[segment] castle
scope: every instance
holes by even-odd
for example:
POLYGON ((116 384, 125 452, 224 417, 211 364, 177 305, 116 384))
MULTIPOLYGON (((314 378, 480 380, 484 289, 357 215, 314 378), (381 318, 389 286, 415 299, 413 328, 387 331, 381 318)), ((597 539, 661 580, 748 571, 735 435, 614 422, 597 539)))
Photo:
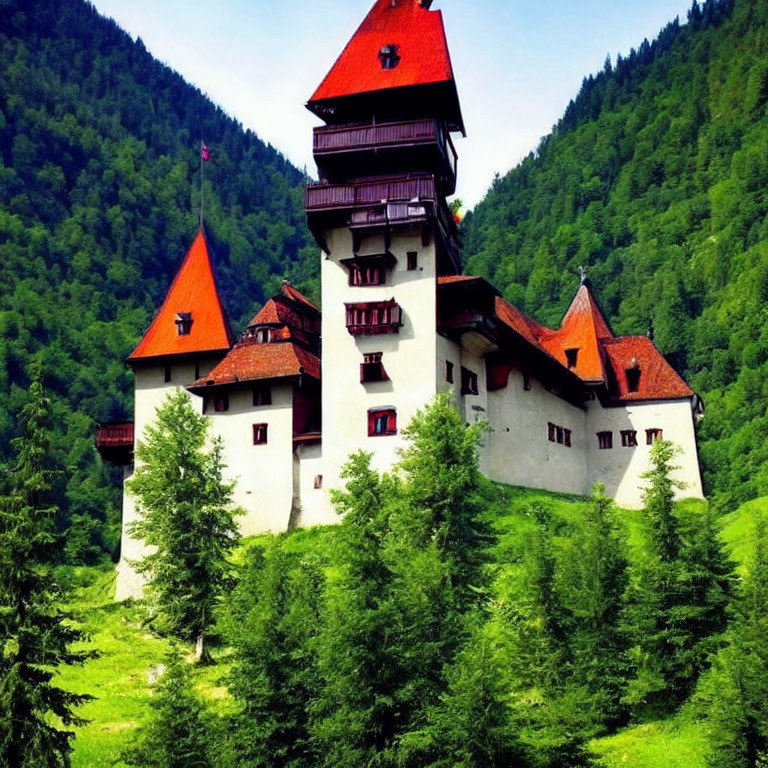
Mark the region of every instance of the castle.
MULTIPOLYGON (((445 198, 455 191, 457 158, 450 134, 465 131, 440 11, 430 9, 431 0, 378 0, 306 105, 326 123, 314 129, 313 146, 320 182, 306 187, 307 224, 321 249, 322 312, 289 284, 263 306, 239 340, 234 341, 215 282, 210 253, 203 232, 198 233, 150 327, 128 360, 135 373, 135 422, 101 427, 97 444, 105 457, 124 466, 126 480, 133 474, 133 440, 140 437, 169 390, 184 386, 223 442, 228 478, 236 480, 235 502, 248 512, 240 521, 243 535, 337 521, 328 490, 341 485, 340 470, 353 450, 370 451, 374 468, 387 470, 397 459, 402 427, 438 392, 450 390, 465 421, 485 420, 491 425, 481 448, 481 469, 492 479, 505 483, 584 495, 599 480, 618 504, 637 508, 650 445, 662 436, 681 447, 676 474, 689 496, 703 496, 694 428, 702 403, 645 336, 615 337, 584 279, 557 330, 544 327, 502 299, 485 279, 461 275, 457 228, 445 198)), ((125 494, 117 599, 140 593, 142 584, 129 563, 143 551, 124 529, 137 515, 132 496, 125 494)))

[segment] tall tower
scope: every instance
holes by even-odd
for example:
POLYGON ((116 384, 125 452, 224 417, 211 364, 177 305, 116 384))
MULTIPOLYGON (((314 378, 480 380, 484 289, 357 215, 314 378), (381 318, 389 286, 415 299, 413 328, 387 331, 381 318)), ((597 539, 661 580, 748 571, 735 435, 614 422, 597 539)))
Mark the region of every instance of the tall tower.
POLYGON ((437 277, 460 272, 456 226, 445 199, 455 191, 457 158, 450 134, 465 131, 440 11, 430 11, 431 0, 378 0, 306 105, 327 124, 314 129, 313 149, 320 180, 306 189, 306 208, 309 227, 321 249, 323 368, 322 422, 335 435, 323 443, 323 457, 331 486, 338 485, 337 471, 351 451, 361 448, 373 452, 375 467, 388 468, 397 458, 401 430, 419 407, 429 401, 438 389, 437 277))

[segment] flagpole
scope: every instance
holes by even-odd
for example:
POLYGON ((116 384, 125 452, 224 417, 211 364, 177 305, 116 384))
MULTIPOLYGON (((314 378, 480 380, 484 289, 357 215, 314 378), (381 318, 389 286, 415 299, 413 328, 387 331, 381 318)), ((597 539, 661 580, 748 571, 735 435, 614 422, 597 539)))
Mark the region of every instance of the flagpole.
POLYGON ((204 160, 203 156, 204 152, 204 141, 201 139, 200 152, 200 223, 200 229, 203 230, 203 215, 204 211, 203 202, 203 176, 204 160))

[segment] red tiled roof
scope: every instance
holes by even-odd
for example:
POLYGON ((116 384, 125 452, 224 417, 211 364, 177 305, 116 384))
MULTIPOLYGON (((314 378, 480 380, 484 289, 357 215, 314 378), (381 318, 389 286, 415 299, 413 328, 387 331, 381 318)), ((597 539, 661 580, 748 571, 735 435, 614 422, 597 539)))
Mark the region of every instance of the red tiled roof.
POLYGON ((202 389, 208 386, 228 384, 239 382, 284 378, 298 375, 304 373, 319 381, 321 373, 320 361, 318 357, 299 346, 289 342, 259 343, 249 339, 238 343, 216 367, 206 376, 196 381, 189 388, 193 390, 202 389))
POLYGON ((497 318, 506 325, 511 328, 533 345, 545 351, 538 340, 540 336, 546 329, 538 323, 510 304, 499 297, 496 297, 495 310, 497 318))
POLYGON ((571 369, 586 382, 602 382, 606 379, 600 340, 607 338, 613 338, 613 334, 608 326, 587 285, 582 284, 564 317, 560 327, 557 331, 547 330, 540 339, 543 347, 562 364, 567 365, 565 349, 578 349, 576 366, 571 369))
POLYGON ((282 286, 282 292, 285 297, 301 304, 317 313, 320 312, 319 308, 305 297, 291 285, 285 281, 282 286))
POLYGON ((401 87, 453 81, 453 73, 440 11, 430 11, 417 0, 376 0, 374 5, 311 98, 309 103, 363 93, 401 87), (378 54, 385 45, 397 45, 398 65, 391 69, 383 69, 378 54))
POLYGON ((172 283, 161 307, 138 345, 127 360, 134 361, 141 359, 229 349, 232 342, 231 333, 216 285, 210 257, 203 233, 199 231, 172 283), (180 335, 175 321, 177 313, 191 313, 192 319, 190 334, 180 335))
POLYGON ((472 281, 480 281, 484 279, 478 276, 458 275, 438 276, 438 284, 440 285, 472 281))
POLYGON ((606 361, 611 370, 609 389, 611 399, 617 401, 628 401, 684 398, 691 397, 694 393, 663 357, 649 338, 642 336, 629 336, 602 340, 602 344, 606 357, 606 361), (630 392, 625 371, 635 367, 639 368, 640 373, 637 392, 630 392))

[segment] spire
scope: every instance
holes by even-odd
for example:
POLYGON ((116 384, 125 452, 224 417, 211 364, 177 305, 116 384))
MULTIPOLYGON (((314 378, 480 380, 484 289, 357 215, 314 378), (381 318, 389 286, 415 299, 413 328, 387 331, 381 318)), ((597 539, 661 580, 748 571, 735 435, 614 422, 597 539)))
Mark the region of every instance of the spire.
POLYGON ((429 86, 439 92, 450 129, 464 132, 463 124, 441 12, 428 10, 431 3, 423 0, 376 0, 372 8, 310 99, 306 107, 326 119, 336 112, 340 100, 361 99, 367 94, 398 89, 429 86))
POLYGON ((231 347, 232 335, 217 288, 207 244, 202 229, 197 235, 171 285, 162 305, 142 339, 127 361, 132 362, 144 359, 209 352, 225 351, 231 347))

